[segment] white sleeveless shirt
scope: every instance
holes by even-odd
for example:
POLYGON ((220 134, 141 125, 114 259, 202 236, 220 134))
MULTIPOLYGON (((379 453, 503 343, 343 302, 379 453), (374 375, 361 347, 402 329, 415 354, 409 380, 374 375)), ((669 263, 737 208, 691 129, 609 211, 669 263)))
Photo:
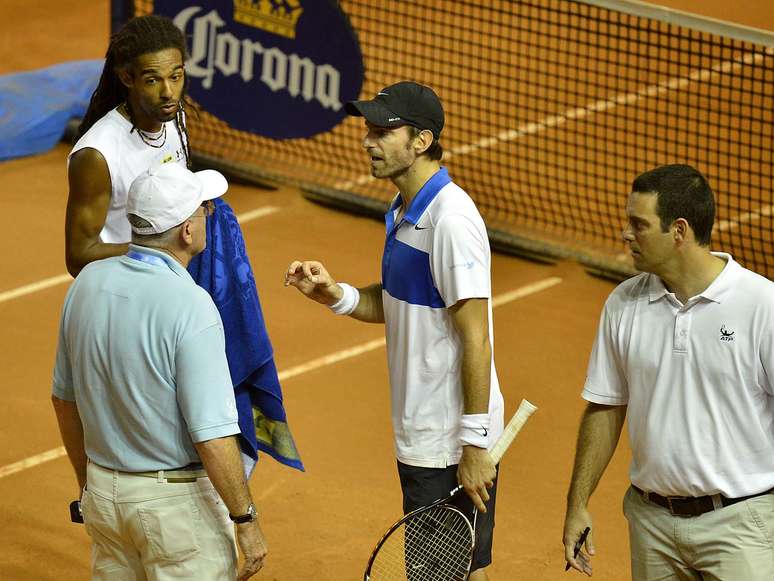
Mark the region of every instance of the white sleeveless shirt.
POLYGON ((131 184, 136 177, 154 165, 162 163, 175 162, 185 166, 186 162, 182 143, 174 121, 165 122, 166 140, 162 138, 151 143, 165 143, 160 149, 145 144, 137 131, 131 131, 133 125, 114 108, 95 123, 77 142, 68 156, 68 165, 71 156, 80 149, 89 148, 97 150, 104 158, 107 164, 111 181, 111 198, 105 223, 100 233, 100 241, 104 243, 128 243, 131 239, 131 228, 126 215, 126 205, 127 195, 131 184))

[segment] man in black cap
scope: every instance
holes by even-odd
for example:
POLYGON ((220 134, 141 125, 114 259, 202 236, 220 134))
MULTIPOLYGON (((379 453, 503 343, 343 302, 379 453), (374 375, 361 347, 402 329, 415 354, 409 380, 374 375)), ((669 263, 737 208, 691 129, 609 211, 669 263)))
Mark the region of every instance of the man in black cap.
POLYGON ((503 431, 503 402, 493 361, 490 265, 491 259, 486 227, 471 198, 453 182, 440 163, 443 151, 438 141, 445 122, 443 108, 433 89, 411 82, 401 82, 381 90, 373 100, 347 103, 347 113, 365 118, 367 133, 362 144, 370 158, 372 176, 391 179, 399 191, 386 215, 387 237, 382 258, 382 281, 360 289, 335 281, 319 261, 293 261, 286 274, 285 284, 295 286, 306 296, 330 307, 334 313, 348 315, 361 321, 385 324, 392 399, 392 418, 405 513, 447 495, 459 482, 468 494, 455 497, 468 516, 478 509, 475 552, 470 580, 487 580, 485 568, 490 565, 497 471, 487 451, 503 431))

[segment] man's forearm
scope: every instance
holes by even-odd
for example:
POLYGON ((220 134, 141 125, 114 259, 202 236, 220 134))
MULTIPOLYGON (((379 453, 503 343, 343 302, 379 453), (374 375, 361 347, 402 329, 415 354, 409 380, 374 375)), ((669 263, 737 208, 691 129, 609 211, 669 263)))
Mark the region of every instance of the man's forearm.
POLYGON ((238 444, 235 436, 228 436, 194 444, 207 473, 213 485, 232 515, 244 515, 252 501, 249 489, 245 480, 244 470, 238 444))
POLYGON ((461 375, 463 394, 464 414, 488 414, 491 378, 491 347, 487 336, 477 340, 465 341, 462 345, 461 375))
POLYGON ((351 317, 364 322, 377 323, 384 323, 385 320, 384 315, 382 295, 382 286, 379 282, 364 288, 359 289, 360 299, 356 308, 350 315, 351 317))
POLYGON ((607 406, 589 403, 583 415, 579 430, 573 474, 567 500, 569 506, 585 507, 597 486, 600 479, 611 459, 617 446, 625 419, 627 406, 607 406))
POLYGON ((110 243, 94 242, 94 243, 77 251, 68 251, 66 254, 66 264, 69 273, 74 277, 88 264, 95 261, 115 256, 125 255, 128 250, 128 244, 114 244, 110 243))
POLYGON ((488 414, 491 377, 492 352, 489 336, 488 299, 465 299, 458 302, 448 310, 460 341, 462 358, 461 363, 461 379, 463 394, 464 414, 488 414))
MULTIPOLYGON (((488 415, 491 378, 491 349, 487 334, 470 333, 462 339, 461 381, 463 396, 463 413, 467 415, 488 415)), ((461 429, 460 433, 463 446, 457 473, 458 482, 462 485, 478 510, 485 511, 489 496, 486 489, 491 486, 496 476, 495 463, 487 452, 487 431, 472 430, 468 422, 473 418, 462 417, 461 422, 461 429)), ((476 424, 481 419, 475 417, 476 424)), ((486 426, 480 423, 479 428, 486 426)))
POLYGON ((83 428, 77 406, 75 402, 62 400, 52 395, 52 400, 62 440, 69 459, 74 469, 80 491, 86 486, 87 457, 85 452, 83 428))

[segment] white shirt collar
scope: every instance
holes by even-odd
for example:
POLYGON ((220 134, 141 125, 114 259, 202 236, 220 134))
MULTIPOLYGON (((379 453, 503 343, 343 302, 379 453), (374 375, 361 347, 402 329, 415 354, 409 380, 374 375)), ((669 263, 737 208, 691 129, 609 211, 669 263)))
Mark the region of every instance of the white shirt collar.
MULTIPOLYGON (((740 266, 733 258, 730 254, 722 252, 711 252, 712 255, 723 259, 726 263, 723 269, 708 287, 703 291, 694 297, 690 298, 686 303, 692 303, 701 298, 714 302, 721 303, 723 297, 733 286, 736 280, 740 266)), ((649 301, 654 302, 667 295, 673 295, 666 287, 662 279, 656 275, 651 273, 649 276, 648 288, 649 294, 649 301)))

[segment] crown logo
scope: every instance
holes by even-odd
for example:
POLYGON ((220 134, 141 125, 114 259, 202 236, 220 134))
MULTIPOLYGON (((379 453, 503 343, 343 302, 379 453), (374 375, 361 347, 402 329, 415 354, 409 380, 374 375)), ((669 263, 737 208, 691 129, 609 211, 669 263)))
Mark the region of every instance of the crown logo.
POLYGON ((296 26, 303 11, 300 0, 234 0, 234 20, 243 24, 257 28, 292 39, 296 37, 296 26))

